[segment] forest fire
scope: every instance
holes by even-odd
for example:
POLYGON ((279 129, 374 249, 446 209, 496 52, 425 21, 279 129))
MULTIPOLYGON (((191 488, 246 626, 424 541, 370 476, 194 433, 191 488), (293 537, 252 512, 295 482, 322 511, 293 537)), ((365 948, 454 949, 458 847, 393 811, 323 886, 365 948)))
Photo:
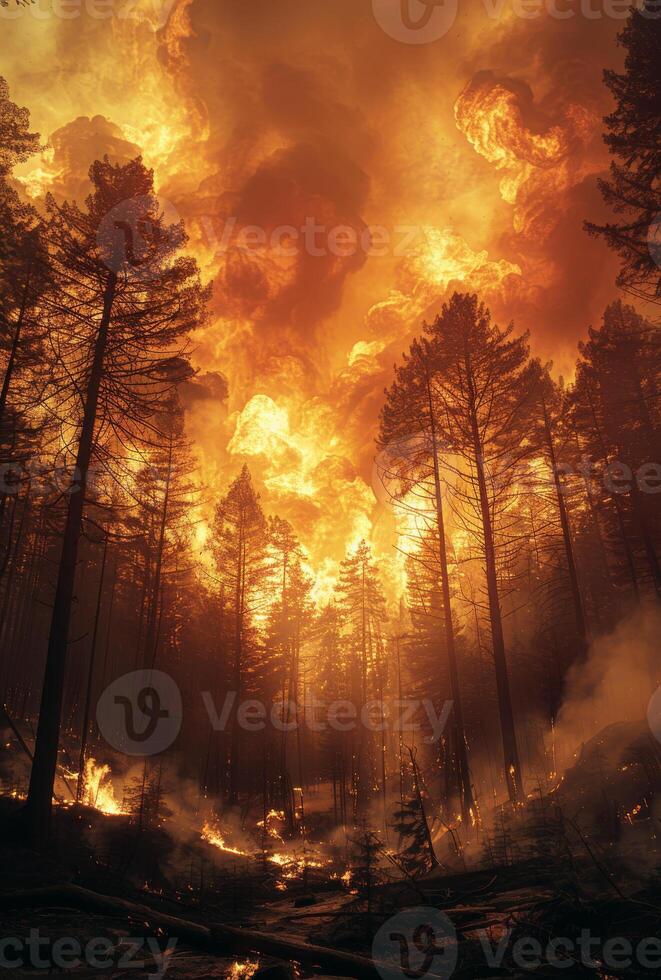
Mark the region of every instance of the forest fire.
MULTIPOLYGON (((661 741, 658 641, 661 624, 661 274, 653 233, 661 213, 657 59, 661 26, 648 0, 623 13, 573 6, 571 18, 430 3, 418 18, 405 2, 136 1, 102 16, 46 16, 38 4, 0 0, 5 43, 0 78, 0 846, 14 936, 33 918, 60 935, 73 907, 92 908, 98 933, 131 939, 126 923, 140 924, 159 975, 252 977, 373 975, 388 935, 405 940, 411 976, 441 975, 415 958, 438 913, 451 927, 457 980, 482 976, 478 936, 507 938, 499 972, 518 979, 521 943, 579 935, 598 922, 611 943, 616 923, 633 950, 659 932, 661 741), (413 903, 430 920, 402 925, 398 919, 413 903)), ((626 978, 603 947, 595 961, 602 975, 626 978)))
POLYGON ((557 125, 544 134, 536 134, 527 128, 522 118, 520 93, 513 87, 506 87, 487 73, 480 83, 476 78, 460 97, 455 106, 457 124, 473 147, 499 170, 507 172, 501 182, 501 192, 504 200, 511 204, 516 203, 518 192, 535 168, 549 169, 557 166, 567 152, 566 135, 557 125))
POLYGON ((115 796, 109 765, 99 765, 94 758, 86 758, 82 787, 81 804, 89 806, 103 813, 111 815, 122 814, 124 811, 115 796))
POLYGON ((203 840, 225 853, 238 856, 248 857, 250 853, 237 848, 233 847, 226 843, 224 835, 218 828, 213 826, 209 822, 205 822, 202 831, 201 836, 203 840))
MULTIPOLYGON (((334 863, 330 858, 324 860, 319 856, 313 856, 313 849, 307 844, 301 853, 296 853, 295 848, 290 851, 272 851, 268 848, 263 851, 263 860, 281 869, 280 875, 281 881, 294 880, 304 875, 311 869, 321 869, 334 863)), ((251 850, 243 850, 228 843, 225 832, 220 829, 217 822, 206 821, 202 830, 201 839, 216 848, 224 854, 249 858, 257 860, 260 855, 258 844, 251 850)), ((281 823, 283 818, 282 811, 271 810, 267 816, 267 840, 275 840, 284 845, 285 844, 276 827, 276 823, 281 823)), ((257 827, 263 827, 263 821, 258 821, 257 827)))

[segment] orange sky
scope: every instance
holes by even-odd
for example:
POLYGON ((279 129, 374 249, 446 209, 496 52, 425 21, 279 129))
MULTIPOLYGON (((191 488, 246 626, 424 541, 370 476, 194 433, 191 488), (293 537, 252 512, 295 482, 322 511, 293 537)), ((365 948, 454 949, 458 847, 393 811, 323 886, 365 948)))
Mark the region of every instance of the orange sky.
MULTIPOLYGON (((21 169, 25 188, 36 199, 48 188, 60 196, 84 197, 89 162, 104 153, 122 161, 141 150, 156 173, 159 192, 186 221, 193 248, 214 288, 212 321, 196 339, 200 382, 188 392, 189 426, 212 497, 248 461, 268 509, 292 520, 322 575, 331 576, 347 545, 366 535, 392 562, 392 516, 374 494, 373 441, 383 388, 389 382, 392 366, 423 318, 432 315, 451 283, 481 290, 499 318, 531 331, 534 352, 554 359, 559 370, 570 371, 576 341, 613 295, 614 264, 604 246, 583 234, 582 221, 602 214, 595 178, 607 165, 600 120, 609 107, 601 71, 620 62, 614 39, 623 21, 605 15, 598 0, 539 5, 540 16, 517 17, 517 3, 459 2, 443 36, 418 45, 388 36, 400 0, 221 0, 81 0, 80 16, 64 19, 24 10, 4 24, 0 68, 16 101, 27 106, 49 149, 21 169), (558 19, 546 11, 570 9, 575 16, 558 19), (254 240, 236 237, 249 226, 254 240)), ((425 14, 420 0, 409 0, 413 14, 425 14)))

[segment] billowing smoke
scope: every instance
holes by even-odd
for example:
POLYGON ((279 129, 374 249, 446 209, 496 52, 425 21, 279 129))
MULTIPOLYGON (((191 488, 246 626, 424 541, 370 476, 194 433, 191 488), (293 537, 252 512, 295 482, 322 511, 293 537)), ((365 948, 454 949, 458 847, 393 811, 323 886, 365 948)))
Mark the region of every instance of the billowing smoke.
POLYGON ((661 612, 652 605, 639 608, 621 621, 612 633, 599 637, 592 643, 587 664, 576 664, 568 676, 566 684, 567 693, 557 720, 556 733, 556 744, 562 769, 572 761, 573 752, 607 726, 619 722, 641 722, 641 730, 646 724, 648 709, 657 671, 659 631, 661 627, 661 612))
POLYGON ((186 221, 191 247, 214 286, 211 320, 195 339, 195 365, 224 384, 192 388, 186 397, 189 426, 212 502, 244 462, 248 462, 268 508, 290 518, 327 577, 346 546, 365 534, 387 555, 393 530, 372 492, 373 440, 381 396, 394 361, 453 286, 480 289, 500 319, 531 329, 534 348, 567 370, 576 340, 612 296, 613 264, 603 247, 583 234, 583 220, 601 216, 595 177, 607 168, 601 118, 610 108, 601 69, 619 61, 613 39, 622 22, 606 16, 516 18, 507 5, 459 4, 456 20, 436 43, 413 46, 388 37, 367 5, 348 0, 251 0, 175 0, 171 3, 116 1, 110 18, 36 19, 28 10, 5 26, 16 42, 3 67, 15 99, 31 108, 34 126, 52 144, 43 159, 28 162, 19 175, 34 198, 51 188, 60 196, 84 197, 90 158, 104 153, 119 161, 141 149, 164 198, 186 221), (340 229, 359 245, 330 249, 327 235, 340 229), (312 249, 302 231, 310 221, 324 229, 312 249))

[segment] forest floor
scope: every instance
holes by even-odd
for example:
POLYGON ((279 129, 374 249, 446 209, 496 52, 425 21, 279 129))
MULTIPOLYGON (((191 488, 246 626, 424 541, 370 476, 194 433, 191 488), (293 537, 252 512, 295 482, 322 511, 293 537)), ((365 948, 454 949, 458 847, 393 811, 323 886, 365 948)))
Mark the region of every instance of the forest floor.
MULTIPOLYGON (((515 810, 502 807, 481 844, 482 861, 463 868, 447 836, 438 846, 439 868, 414 878, 375 875, 368 894, 349 888, 346 850, 338 844, 299 846, 283 840, 277 845, 298 861, 281 865, 253 852, 217 848, 197 834, 176 840, 166 826, 139 833, 124 814, 110 815, 88 807, 60 806, 54 810, 54 837, 52 849, 39 855, 0 836, 0 937, 18 941, 17 964, 0 971, 15 976, 40 976, 50 971, 84 977, 153 975, 174 977, 282 980, 294 976, 363 976, 373 980, 450 980, 484 980, 488 977, 594 977, 604 980, 661 976, 661 856, 659 852, 658 777, 648 743, 638 729, 610 726, 584 749, 553 794, 533 793, 525 805, 515 810), (440 913, 450 925, 451 960, 431 961, 421 972, 372 942, 382 925, 395 921, 390 932, 401 930, 400 912, 413 908, 421 910, 420 927, 440 913), (113 964, 104 970, 87 962, 59 970, 50 953, 54 942, 67 936, 86 949, 91 940, 102 941, 113 964), (42 942, 42 966, 36 966, 27 940, 36 933, 42 942), (535 964, 522 962, 521 943, 543 950, 535 964), (574 950, 554 961, 548 946, 561 939, 574 950), (579 940, 586 935, 595 942, 585 954, 579 940), (632 949, 628 957, 612 951, 632 949)), ((0 823, 20 823, 21 800, 0 796, 0 823)))

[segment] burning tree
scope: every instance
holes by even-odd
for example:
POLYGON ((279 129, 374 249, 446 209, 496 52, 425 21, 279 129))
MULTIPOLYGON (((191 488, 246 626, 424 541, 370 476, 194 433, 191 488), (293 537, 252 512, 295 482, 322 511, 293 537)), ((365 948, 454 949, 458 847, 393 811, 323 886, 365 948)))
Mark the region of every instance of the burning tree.
POLYGON ((267 547, 268 541, 267 524, 248 469, 245 465, 216 509, 212 546, 221 586, 222 603, 227 624, 227 642, 230 653, 229 672, 230 692, 234 700, 230 731, 227 796, 230 803, 237 803, 241 768, 241 731, 238 716, 239 707, 248 690, 249 677, 256 669, 256 638, 255 617, 265 604, 264 588, 268 578, 267 547))
POLYGON ((413 789, 412 796, 402 801, 400 807, 395 813, 394 827, 400 835, 399 859, 407 874, 415 875, 436 868, 439 864, 434 848, 429 820, 426 811, 421 782, 421 778, 415 751, 409 747, 413 789))
POLYGON ((430 362, 431 396, 442 423, 441 433, 446 449, 446 464, 457 479, 452 489, 454 512, 484 565, 497 696, 504 755, 504 773, 511 801, 521 800, 524 795, 505 644, 499 582, 499 562, 508 558, 507 551, 516 545, 516 531, 511 531, 509 513, 521 473, 521 464, 529 458, 531 450, 528 434, 535 377, 529 367, 527 337, 512 337, 512 326, 503 331, 491 322, 489 311, 472 295, 455 293, 432 324, 425 326, 428 339, 424 356, 430 362))
MULTIPOLYGON (((434 557, 441 603, 444 647, 443 654, 447 658, 453 704, 453 751, 457 791, 463 815, 467 820, 474 806, 465 735, 464 714, 457 655, 457 628, 453 613, 448 556, 448 547, 442 487, 441 458, 443 447, 439 400, 434 396, 435 374, 440 365, 433 355, 429 340, 414 341, 401 366, 396 368, 396 380, 386 393, 386 401, 382 411, 379 437, 384 483, 398 500, 406 498, 415 517, 419 516, 425 531, 432 529, 436 552, 434 557)), ((412 555, 419 551, 419 535, 412 555)))
POLYGON ((345 666, 347 673, 347 687, 358 719, 351 745, 351 785, 354 824, 358 822, 358 815, 366 805, 378 780, 373 742, 364 727, 364 710, 371 698, 379 703, 383 715, 383 698, 378 681, 383 652, 382 631, 386 618, 384 597, 377 569, 369 547, 365 541, 361 541, 356 550, 342 562, 337 597, 344 628, 345 666))
POLYGON ((283 714, 283 726, 276 765, 279 775, 279 801, 285 812, 290 830, 294 830, 295 807, 291 769, 288 753, 289 737, 292 724, 295 730, 297 785, 304 786, 305 774, 302 732, 303 682, 302 646, 311 612, 309 597, 312 582, 303 571, 301 546, 290 524, 276 516, 269 520, 269 549, 273 557, 271 572, 276 599, 269 612, 269 648, 272 652, 271 662, 265 666, 273 675, 273 698, 279 692, 283 714))
POLYGON ((661 568, 657 551, 658 517, 654 493, 645 492, 655 486, 661 449, 661 427, 657 402, 658 379, 661 369, 660 355, 655 329, 629 306, 617 302, 607 307, 601 329, 590 329, 588 341, 579 345, 580 353, 575 384, 571 394, 573 423, 587 459, 590 481, 595 473, 601 477, 594 485, 596 504, 609 528, 608 534, 615 557, 619 580, 626 582, 636 597, 649 585, 657 596, 661 596, 661 568))
POLYGON ((192 530, 191 510, 199 494, 191 478, 193 466, 189 445, 185 438, 183 408, 175 395, 157 416, 146 463, 140 469, 135 479, 135 498, 144 517, 143 523, 145 530, 142 538, 143 564, 143 585, 141 591, 138 646, 142 654, 139 660, 143 666, 151 667, 155 665, 167 620, 164 610, 163 591, 166 584, 176 589, 190 562, 186 558, 192 530))
POLYGON ((182 227, 168 229, 153 192, 153 175, 138 158, 123 167, 97 161, 89 171, 93 189, 84 212, 75 204, 58 205, 49 197, 47 238, 56 286, 49 298, 47 314, 50 340, 59 362, 58 408, 67 418, 68 439, 75 459, 77 483, 67 502, 27 810, 32 840, 46 840, 58 750, 62 700, 79 544, 84 519, 89 467, 95 458, 108 467, 108 455, 99 453, 114 443, 116 455, 138 453, 140 441, 170 390, 191 373, 180 342, 200 320, 206 298, 194 260, 177 257, 185 238, 182 227), (135 251, 135 231, 143 240, 142 263, 135 251))
POLYGON ((627 51, 623 74, 608 69, 603 75, 616 103, 616 109, 604 120, 608 128, 604 139, 613 157, 609 180, 600 180, 599 185, 605 202, 620 216, 620 220, 602 225, 587 223, 587 229, 592 235, 602 236, 622 261, 617 284, 637 296, 657 303, 661 302, 661 228, 659 216, 661 212, 661 128, 658 99, 661 82, 658 53, 661 42, 661 21, 656 0, 646 0, 641 9, 632 9, 629 21, 617 40, 627 51))
POLYGON ((49 372, 44 355, 44 331, 40 321, 40 308, 44 294, 51 285, 50 267, 44 237, 43 224, 34 208, 20 200, 10 182, 14 167, 40 149, 38 135, 30 132, 28 112, 11 102, 6 81, 0 77, 0 223, 2 230, 0 241, 0 482, 0 580, 9 571, 9 577, 20 563, 23 545, 32 532, 33 509, 30 502, 28 482, 21 472, 22 466, 38 448, 40 436, 44 434, 45 414, 39 401, 49 372))
POLYGON ((537 410, 534 417, 536 431, 533 440, 541 451, 553 491, 554 501, 558 513, 568 579, 573 605, 580 657, 585 658, 587 653, 589 634, 584 602, 580 583, 567 503, 567 487, 563 481, 559 456, 560 447, 567 443, 569 421, 568 400, 566 394, 551 378, 549 366, 543 367, 540 362, 534 362, 534 370, 540 372, 535 388, 537 410))
MULTIPOLYGON (((319 664, 316 676, 316 690, 324 704, 345 700, 349 697, 349 681, 346 670, 337 668, 342 662, 342 623, 340 610, 335 602, 328 602, 317 614, 313 623, 311 640, 315 659, 319 664)), ((331 729, 321 734, 318 755, 321 772, 330 778, 332 785, 334 823, 347 827, 349 820, 350 778, 350 759, 351 755, 348 733, 331 729)))

